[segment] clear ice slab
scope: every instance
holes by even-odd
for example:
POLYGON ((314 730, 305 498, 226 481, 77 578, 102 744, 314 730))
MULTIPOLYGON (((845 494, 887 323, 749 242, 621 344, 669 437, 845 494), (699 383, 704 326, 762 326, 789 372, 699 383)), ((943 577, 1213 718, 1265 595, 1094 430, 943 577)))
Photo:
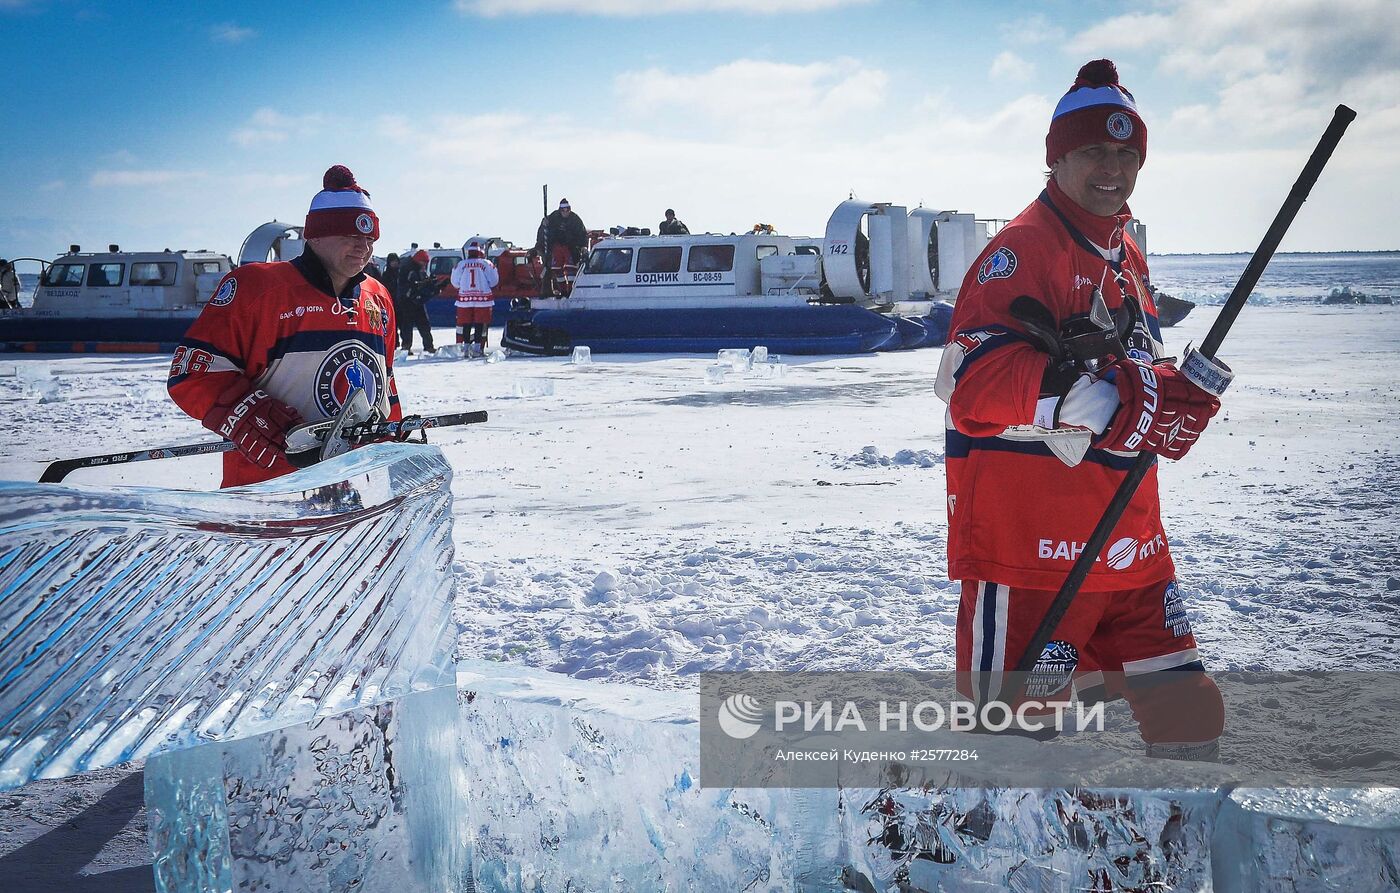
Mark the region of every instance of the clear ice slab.
POLYGON ((699 733, 694 694, 656 692, 631 686, 594 684, 512 664, 468 660, 459 664, 458 682, 470 818, 474 838, 477 891, 654 890, 793 890, 815 859, 802 848, 815 821, 826 825, 835 818, 836 791, 701 789, 698 784, 699 733))
MULTIPOLYGON (((1012 789, 976 783, 912 789, 699 788, 700 750, 696 695, 580 681, 514 665, 467 661, 458 667, 476 889, 509 892, 619 889, 941 891, 1225 890, 1375 891, 1400 889, 1400 797, 1394 789, 1234 791, 1207 785, 1197 789, 1012 789)), ((1042 759, 1049 744, 979 736, 979 749, 1004 759, 1042 759)), ((1164 775, 1190 774, 1190 765, 1172 764, 1164 775)))
POLYGON ((222 893, 235 890, 286 893, 335 893, 350 890, 436 893, 470 889, 471 848, 464 820, 466 801, 456 722, 456 691, 451 685, 243 739, 168 752, 147 761, 144 781, 156 888, 161 893, 222 893))
POLYGON ((0 482, 0 789, 116 764, 208 741, 230 740, 352 709, 451 681, 451 470, 436 448, 407 445, 375 445, 302 472, 257 485, 208 493, 145 488, 109 489, 0 482))

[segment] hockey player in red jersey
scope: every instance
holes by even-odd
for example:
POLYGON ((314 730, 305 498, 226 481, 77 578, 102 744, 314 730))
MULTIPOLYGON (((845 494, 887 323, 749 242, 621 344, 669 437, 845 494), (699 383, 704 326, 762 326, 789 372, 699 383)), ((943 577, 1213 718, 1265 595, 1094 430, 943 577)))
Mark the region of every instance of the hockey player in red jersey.
MULTIPOLYGON (((937 392, 948 403, 947 466, 950 577, 963 583, 956 635, 960 688, 980 704, 999 698, 1003 672, 1013 669, 1139 450, 1176 460, 1184 456, 1219 407, 1218 398, 1165 360, 1144 255, 1124 230, 1132 215, 1126 204, 1147 151, 1146 127, 1111 61, 1087 63, 1055 110, 1046 141, 1050 179, 1041 195, 987 245, 962 283, 938 378, 937 392)), ((1074 682, 1082 697, 1126 696, 1151 755, 1187 759, 1214 759, 1223 725, 1223 705, 1216 685, 1205 673, 1182 601, 1159 512, 1157 469, 1153 466, 1032 672, 1027 695, 1062 700, 1074 682)))
POLYGON ((363 388, 369 401, 389 421, 402 418, 392 370, 396 328, 391 297, 383 285, 363 272, 379 234, 379 222, 365 193, 347 167, 336 165, 325 172, 322 191, 313 198, 305 223, 306 250, 290 262, 244 264, 227 274, 174 353, 167 389, 181 409, 236 445, 238 449, 224 454, 223 487, 260 482, 294 471, 284 455, 286 433, 297 424, 334 418, 355 388, 363 388))
POLYGON ((456 302, 457 343, 462 345, 463 357, 484 356, 494 303, 493 288, 499 283, 499 273, 494 263, 488 259, 481 243, 473 239, 466 247, 466 257, 455 266, 451 274, 451 281, 458 291, 456 302))

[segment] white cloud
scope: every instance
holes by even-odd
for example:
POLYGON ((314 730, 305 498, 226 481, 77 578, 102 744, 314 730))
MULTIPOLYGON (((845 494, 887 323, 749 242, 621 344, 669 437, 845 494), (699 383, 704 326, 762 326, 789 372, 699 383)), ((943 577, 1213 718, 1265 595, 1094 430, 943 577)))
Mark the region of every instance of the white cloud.
POLYGON ((201 172, 164 170, 100 170, 94 172, 89 179, 89 185, 96 188, 165 185, 204 177, 201 172))
MULTIPOLYGON (((1263 233, 1330 118, 1334 104, 1346 103, 1359 113, 1282 247, 1288 248, 1379 248, 1393 245, 1392 209, 1379 196, 1394 191, 1400 179, 1400 158, 1392 148, 1400 137, 1400 3, 1390 0, 1169 0, 1155 4, 1150 13, 1118 16, 1074 36, 1066 45, 1082 57, 1106 53, 1122 61, 1155 59, 1158 77, 1180 87, 1190 99, 1172 109, 1164 108, 1140 94, 1152 130, 1153 157, 1138 185, 1132 206, 1155 227, 1156 249, 1219 250, 1246 249, 1263 233)), ((1130 68, 1123 76, 1127 85, 1137 83, 1130 68)))
POLYGON ((1131 14, 1113 18, 1075 36, 1069 44, 1076 51, 1089 54, 1148 48, 1160 59, 1160 72, 1177 80, 1189 81, 1214 94, 1214 101, 1177 110, 1171 122, 1197 128, 1180 136, 1195 143, 1207 135, 1263 144, 1285 134, 1301 135, 1315 123, 1317 108, 1362 97, 1376 104, 1375 112, 1395 107, 1396 94, 1386 92, 1400 63, 1400 4, 1392 0, 1182 0, 1149 14, 1131 14))
POLYGON ((940 154, 953 146, 984 147, 1010 146, 1027 149, 1032 156, 1043 153, 1043 142, 1056 101, 1043 96, 1031 94, 1016 98, 1000 107, 970 115, 951 103, 946 92, 925 98, 920 108, 920 116, 924 121, 921 136, 927 134, 929 150, 940 154))
POLYGON ((655 226, 664 208, 673 206, 695 231, 735 232, 763 219, 792 234, 821 234, 831 210, 852 191, 869 200, 970 210, 982 216, 1010 216, 1026 205, 1040 189, 1044 133, 1054 101, 1039 95, 1022 96, 1002 106, 964 112, 944 97, 894 108, 884 72, 848 60, 790 66, 742 60, 690 75, 661 71, 632 72, 616 80, 616 110, 601 95, 585 115, 559 114, 544 119, 521 113, 436 116, 426 120, 390 115, 371 122, 381 141, 378 162, 352 165, 373 196, 385 230, 385 250, 396 250, 409 241, 456 243, 484 229, 518 241, 531 241, 540 214, 539 184, 549 183, 551 200, 567 195, 587 225, 600 228, 616 224, 655 226))
POLYGON ((1120 54, 1124 51, 1152 47, 1176 37, 1177 22, 1170 15, 1133 13, 1113 18, 1092 27, 1074 37, 1070 45, 1075 52, 1081 54, 1120 54))
POLYGON ((1027 61, 1011 51, 1003 51, 994 58, 990 71, 990 77, 1012 81, 1024 81, 1030 79, 1034 71, 1033 66, 1027 61))
POLYGON ((776 141, 805 140, 859 128, 884 103, 889 77, 883 70, 867 67, 849 58, 803 65, 741 59, 697 74, 674 73, 661 69, 626 72, 616 77, 613 86, 624 108, 656 118, 669 116, 674 124, 699 124, 721 131, 776 141))
POLYGON ((1060 43, 1065 39, 1066 33, 1063 27, 1053 23, 1043 14, 1037 13, 1027 16, 1019 16, 1012 17, 998 28, 1002 42, 1023 46, 1047 43, 1060 43))
POLYGON ((231 137, 234 142, 245 147, 286 142, 291 137, 301 138, 315 133, 325 122, 325 117, 317 113, 298 116, 287 115, 267 106, 255 111, 244 126, 234 131, 231 137))
POLYGON ((235 44, 243 42, 257 36, 258 32, 253 29, 226 22, 212 26, 209 30, 210 35, 213 40, 224 43, 235 44))
MULTIPOLYGON (((694 72, 658 70, 628 72, 582 109, 541 116, 522 111, 416 116, 388 114, 365 123, 378 138, 334 159, 348 163, 372 195, 385 232, 381 251, 398 250, 409 242, 456 244, 482 230, 520 242, 532 241, 541 210, 539 184, 548 183, 551 200, 566 195, 589 226, 656 225, 665 207, 674 207, 695 231, 731 232, 763 219, 792 234, 820 234, 832 209, 852 191, 869 200, 972 210, 985 217, 1017 213, 1039 190, 1043 136, 1053 102, 1044 96, 1024 96, 999 106, 958 109, 955 90, 942 99, 900 103, 886 71, 847 58, 808 64, 782 64, 745 59, 694 72)), ((270 175, 324 170, 328 127, 314 137, 282 143, 275 162, 248 160, 249 181, 222 215, 240 224, 224 240, 232 245, 261 220, 296 215, 315 190, 309 181, 275 188, 254 173, 261 167, 270 175)), ((266 111, 249 128, 272 131, 285 122, 266 111)))
POLYGON ((847 6, 865 5, 873 0, 454 0, 457 10, 465 14, 488 17, 571 14, 616 17, 634 17, 689 13, 738 13, 769 15, 822 11, 847 6))

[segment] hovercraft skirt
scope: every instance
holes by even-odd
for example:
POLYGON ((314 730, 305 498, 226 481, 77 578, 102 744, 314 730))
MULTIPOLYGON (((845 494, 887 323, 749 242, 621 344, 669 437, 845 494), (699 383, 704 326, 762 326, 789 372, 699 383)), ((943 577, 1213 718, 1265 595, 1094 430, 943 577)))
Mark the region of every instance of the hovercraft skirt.
POLYGON ((853 305, 811 306, 595 310, 591 309, 537 310, 528 320, 508 322, 503 344, 512 349, 543 355, 568 354, 574 346, 588 346, 593 353, 707 353, 722 349, 764 346, 774 354, 854 354, 897 348, 902 343, 895 320, 853 305))

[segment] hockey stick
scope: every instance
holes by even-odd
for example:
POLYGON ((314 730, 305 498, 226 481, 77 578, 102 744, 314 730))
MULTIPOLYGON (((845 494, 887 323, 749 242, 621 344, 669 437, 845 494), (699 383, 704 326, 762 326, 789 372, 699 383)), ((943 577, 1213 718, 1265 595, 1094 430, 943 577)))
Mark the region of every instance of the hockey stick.
POLYGON ((236 447, 231 441, 212 442, 188 444, 137 451, 58 460, 49 464, 39 479, 40 483, 59 483, 71 472, 79 469, 134 462, 233 451, 236 447))
MULTIPOLYGON (((143 461, 228 452, 235 449, 234 443, 227 441, 188 444, 144 450, 58 460, 49 464, 39 479, 40 483, 59 483, 74 470, 143 461)), ((402 441, 414 432, 433 428, 472 424, 488 421, 485 410, 430 417, 410 416, 399 422, 385 422, 368 425, 351 426, 343 432, 346 439, 361 440, 388 438, 402 441)))
MULTIPOLYGON (((1356 113, 1344 105, 1338 105, 1330 123, 1199 349, 1199 353, 1212 360, 1270 260, 1356 113)), ((1154 453, 1142 452, 1124 478, 1015 667, 1009 704, 1016 701, 1043 651, 1145 476, 1156 460, 1154 453)))

